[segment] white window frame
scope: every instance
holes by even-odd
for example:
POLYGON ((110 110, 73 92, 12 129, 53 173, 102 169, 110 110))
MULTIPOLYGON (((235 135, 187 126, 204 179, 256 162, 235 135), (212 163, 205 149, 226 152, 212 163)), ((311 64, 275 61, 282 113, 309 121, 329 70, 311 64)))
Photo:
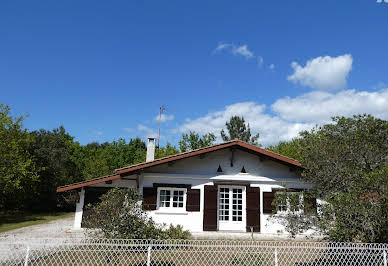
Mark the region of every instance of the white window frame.
POLYGON ((289 194, 295 194, 300 193, 299 198, 299 204, 300 208, 299 211, 293 212, 296 213, 303 213, 304 201, 302 193, 298 192, 287 192, 286 205, 280 205, 282 206, 286 206, 286 210, 279 210, 278 206, 276 206, 276 208, 277 214, 281 214, 279 215, 285 214, 292 213, 291 209, 290 200, 289 194))
POLYGON ((157 208, 159 211, 178 212, 186 212, 186 202, 187 192, 187 188, 167 187, 158 187, 157 190, 157 208), (160 191, 163 190, 169 190, 170 192, 170 207, 161 207, 160 204, 160 191), (173 197, 174 191, 183 191, 183 207, 173 207, 173 197))

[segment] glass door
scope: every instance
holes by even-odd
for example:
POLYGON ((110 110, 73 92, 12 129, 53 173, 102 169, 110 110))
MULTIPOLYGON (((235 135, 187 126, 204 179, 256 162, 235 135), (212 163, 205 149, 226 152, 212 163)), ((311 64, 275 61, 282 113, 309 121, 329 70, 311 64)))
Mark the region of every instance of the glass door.
POLYGON ((245 187, 235 186, 219 186, 218 218, 219 230, 232 230, 245 231, 245 187))

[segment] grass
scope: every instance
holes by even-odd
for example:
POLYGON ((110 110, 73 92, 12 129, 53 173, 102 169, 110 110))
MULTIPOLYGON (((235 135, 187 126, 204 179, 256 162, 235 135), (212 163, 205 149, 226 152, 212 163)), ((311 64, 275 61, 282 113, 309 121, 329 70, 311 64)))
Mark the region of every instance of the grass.
POLYGON ((14 213, 0 213, 0 233, 28 226, 46 223, 55 220, 71 216, 74 212, 44 213, 23 213, 18 212, 14 213))

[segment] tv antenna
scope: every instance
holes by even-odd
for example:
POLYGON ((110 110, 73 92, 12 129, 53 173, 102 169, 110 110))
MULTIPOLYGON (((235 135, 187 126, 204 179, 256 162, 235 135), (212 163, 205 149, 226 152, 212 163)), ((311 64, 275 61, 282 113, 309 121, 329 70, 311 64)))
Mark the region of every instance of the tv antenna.
POLYGON ((160 128, 162 116, 163 111, 167 111, 167 109, 163 104, 160 108, 160 111, 158 125, 158 144, 157 146, 159 151, 160 137, 160 128))

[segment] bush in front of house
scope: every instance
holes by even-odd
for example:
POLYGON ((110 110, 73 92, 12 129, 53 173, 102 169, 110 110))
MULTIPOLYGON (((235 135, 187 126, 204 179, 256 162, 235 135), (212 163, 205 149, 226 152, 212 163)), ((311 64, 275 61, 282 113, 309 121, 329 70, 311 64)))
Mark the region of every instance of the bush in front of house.
POLYGON ((142 198, 134 189, 125 189, 113 188, 105 194, 101 196, 101 202, 93 206, 89 205, 85 207, 90 210, 89 215, 83 219, 83 226, 89 229, 87 231, 90 236, 94 236, 115 239, 187 239, 191 236, 189 232, 184 230, 180 225, 176 226, 172 225, 169 226, 156 224, 147 214, 142 208, 141 203, 142 198))

